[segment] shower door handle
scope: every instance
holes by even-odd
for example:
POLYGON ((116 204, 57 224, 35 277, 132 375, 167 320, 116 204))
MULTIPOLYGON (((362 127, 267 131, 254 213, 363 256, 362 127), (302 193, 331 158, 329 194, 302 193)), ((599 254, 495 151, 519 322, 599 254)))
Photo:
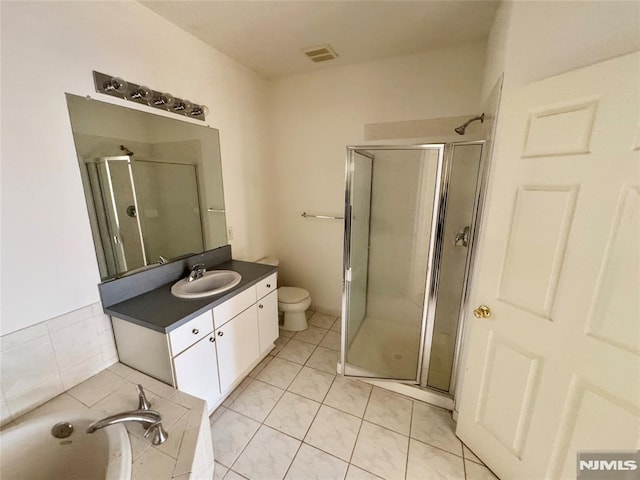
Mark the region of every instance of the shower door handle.
POLYGON ((470 226, 465 226, 455 237, 454 242, 454 246, 458 246, 462 245, 464 247, 468 247, 468 243, 470 231, 470 226))

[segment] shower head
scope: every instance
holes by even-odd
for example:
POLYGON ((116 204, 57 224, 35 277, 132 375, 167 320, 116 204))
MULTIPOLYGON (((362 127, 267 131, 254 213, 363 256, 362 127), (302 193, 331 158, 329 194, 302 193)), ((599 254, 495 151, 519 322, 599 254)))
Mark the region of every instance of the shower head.
POLYGON ((127 147, 123 145, 120 145, 120 150, 124 152, 124 154, 130 156, 134 155, 134 152, 132 151, 127 147))
POLYGON ((473 118, 467 121, 463 124, 460 126, 455 128, 454 131, 460 135, 464 135, 465 131, 468 126, 468 125, 477 120, 481 120, 479 121, 483 124, 485 115, 483 112, 481 115, 473 118))

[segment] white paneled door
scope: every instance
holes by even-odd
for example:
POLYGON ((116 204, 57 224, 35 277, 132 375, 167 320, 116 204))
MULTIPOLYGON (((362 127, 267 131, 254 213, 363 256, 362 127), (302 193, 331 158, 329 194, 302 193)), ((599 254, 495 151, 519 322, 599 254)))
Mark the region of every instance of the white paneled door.
POLYGON ((459 412, 457 434, 502 479, 576 479, 576 451, 589 450, 639 449, 640 436, 640 53, 634 53, 504 92, 497 144, 478 259, 475 286, 467 322, 464 374, 457 406, 459 412), (492 310, 490 318, 474 318, 472 310, 483 303, 492 310))

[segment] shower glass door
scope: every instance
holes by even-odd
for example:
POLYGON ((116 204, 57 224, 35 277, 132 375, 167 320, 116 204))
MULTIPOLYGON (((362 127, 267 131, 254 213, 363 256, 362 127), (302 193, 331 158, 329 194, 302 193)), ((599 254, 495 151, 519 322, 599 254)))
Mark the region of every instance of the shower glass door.
POLYGON ((94 212, 99 229, 101 246, 105 255, 106 267, 110 276, 146 265, 145 260, 145 254, 140 223, 137 213, 138 207, 136 194, 131 165, 131 158, 127 156, 112 156, 86 160, 87 175, 90 183, 94 212))
POLYGON ((439 201, 444 153, 444 144, 403 147, 370 146, 366 147, 349 147, 346 184, 345 283, 343 306, 343 343, 341 363, 345 375, 395 379, 417 383, 421 367, 425 320, 434 314, 429 311, 430 299, 434 294, 433 266, 437 264, 433 259, 438 255, 439 215, 439 201))
POLYGON ((195 254, 205 250, 203 234, 196 165, 188 164, 139 160, 133 164, 133 171, 140 211, 140 219, 143 235, 147 264, 157 262, 160 256, 167 258, 173 258, 190 253, 195 254))

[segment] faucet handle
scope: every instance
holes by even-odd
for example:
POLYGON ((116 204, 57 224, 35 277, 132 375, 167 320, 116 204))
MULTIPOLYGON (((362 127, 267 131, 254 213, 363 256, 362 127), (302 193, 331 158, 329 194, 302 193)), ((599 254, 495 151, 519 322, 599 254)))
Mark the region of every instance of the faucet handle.
POLYGON ((189 276, 187 277, 187 281, 190 282, 197 279, 202 277, 206 271, 206 266, 202 263, 197 263, 192 266, 191 269, 189 276))
POLYGON ((151 405, 147 398, 146 397, 145 393, 141 384, 137 384, 138 396, 138 410, 142 410, 147 411, 151 409, 151 405))
POLYGON ((152 445, 159 445, 165 442, 168 438, 168 433, 164 430, 160 421, 159 421, 152 424, 145 432, 143 437, 148 438, 153 432, 152 445))

